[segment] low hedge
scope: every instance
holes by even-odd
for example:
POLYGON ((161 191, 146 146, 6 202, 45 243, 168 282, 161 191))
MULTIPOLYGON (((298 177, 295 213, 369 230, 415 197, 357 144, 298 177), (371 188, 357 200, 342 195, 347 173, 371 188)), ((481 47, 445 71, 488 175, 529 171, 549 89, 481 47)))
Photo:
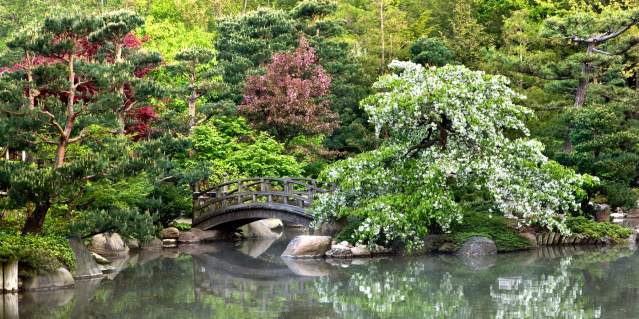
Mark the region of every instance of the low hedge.
POLYGON ((50 235, 25 235, 4 231, 0 231, 0 263, 12 259, 18 259, 20 262, 20 273, 28 275, 51 271, 63 266, 72 271, 75 267, 75 256, 66 239, 62 237, 50 235))
POLYGON ((581 234, 590 238, 599 239, 608 237, 614 241, 612 242, 619 242, 633 234, 631 229, 609 222, 598 222, 588 219, 583 216, 579 216, 577 217, 568 217, 566 220, 566 224, 571 231, 576 234, 581 234))

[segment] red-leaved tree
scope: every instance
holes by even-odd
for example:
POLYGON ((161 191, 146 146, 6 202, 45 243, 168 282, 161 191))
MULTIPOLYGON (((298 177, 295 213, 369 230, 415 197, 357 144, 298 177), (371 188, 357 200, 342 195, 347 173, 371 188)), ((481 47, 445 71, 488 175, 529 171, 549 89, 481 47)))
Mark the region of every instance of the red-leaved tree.
POLYGON ((244 98, 239 110, 256 128, 270 132, 279 140, 285 142, 296 136, 304 134, 312 135, 322 133, 329 133, 338 126, 338 116, 329 109, 328 95, 330 94, 331 78, 319 63, 314 50, 305 38, 300 38, 298 48, 292 53, 277 53, 273 55, 271 63, 266 66, 266 74, 247 78, 244 93, 244 98))

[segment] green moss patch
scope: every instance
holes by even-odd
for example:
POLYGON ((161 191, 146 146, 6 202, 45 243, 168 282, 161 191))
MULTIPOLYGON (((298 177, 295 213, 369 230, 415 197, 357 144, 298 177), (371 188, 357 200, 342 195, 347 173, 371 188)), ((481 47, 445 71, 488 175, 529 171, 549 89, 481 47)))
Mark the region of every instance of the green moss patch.
POLYGON ((475 236, 480 236, 492 239, 496 244, 498 251, 503 252, 513 251, 527 249, 531 247, 530 243, 524 238, 520 236, 518 232, 509 225, 506 218, 499 216, 489 216, 488 214, 472 212, 464 213, 463 220, 458 224, 453 225, 451 229, 454 244, 459 247, 469 238, 475 236))

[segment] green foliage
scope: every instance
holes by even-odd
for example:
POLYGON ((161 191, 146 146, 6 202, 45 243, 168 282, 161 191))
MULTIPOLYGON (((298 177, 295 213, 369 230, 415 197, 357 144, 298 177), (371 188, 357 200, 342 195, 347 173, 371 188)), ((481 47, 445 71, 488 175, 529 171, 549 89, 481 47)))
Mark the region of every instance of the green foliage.
POLYGON ((158 229, 154 224, 154 217, 147 213, 141 213, 133 209, 122 209, 120 210, 114 209, 109 211, 104 210, 86 211, 80 213, 72 222, 69 226, 69 233, 73 235, 77 235, 83 238, 106 232, 116 232, 126 238, 136 238, 142 242, 146 242, 156 236, 158 229))
POLYGON ((588 219, 583 216, 576 217, 567 217, 566 224, 573 233, 585 235, 589 238, 599 239, 604 238, 609 238, 614 242, 619 242, 628 237, 633 233, 633 230, 610 222, 596 222, 588 219))
POLYGON ((220 66, 222 68, 224 81, 232 88, 228 96, 237 103, 241 102, 244 81, 247 73, 257 71, 258 67, 268 62, 273 52, 286 51, 296 46, 297 37, 294 27, 294 21, 283 11, 262 8, 237 17, 229 17, 219 22, 216 28, 220 35, 215 44, 220 66))
POLYGON ((356 242, 356 237, 357 239, 356 233, 357 229, 361 226, 361 221, 357 220, 352 220, 347 223, 335 236, 335 241, 339 242, 346 241, 352 243, 356 242))
POLYGON ((437 38, 425 37, 421 37, 413 43, 411 47, 411 58, 413 62, 424 65, 443 66, 454 61, 454 54, 446 45, 443 41, 437 38))
POLYGON ((29 274, 35 274, 39 272, 43 272, 52 271, 62 266, 66 267, 72 271, 75 267, 75 256, 69 245, 67 240, 63 237, 47 235, 21 235, 15 232, 4 230, 0 230, 0 261, 5 261, 11 259, 18 259, 20 262, 20 271, 29 274))
POLYGON ((214 34, 201 29, 200 27, 187 27, 184 23, 150 17, 146 21, 144 28, 140 32, 140 36, 148 36, 149 40, 144 43, 143 47, 153 51, 160 52, 167 61, 173 61, 178 52, 189 47, 197 47, 212 48, 214 40, 214 34))
POLYGON ((207 124, 194 127, 192 136, 194 155, 188 162, 199 161, 207 162, 212 171, 211 182, 222 182, 225 178, 230 179, 242 177, 254 177, 258 176, 281 177, 302 176, 302 165, 292 156, 286 154, 284 146, 265 133, 259 133, 251 130, 243 120, 230 120, 229 122, 223 121, 218 121, 213 125, 207 124))
POLYGON ((579 201, 584 199, 583 185, 592 182, 592 178, 580 175, 546 158, 541 143, 524 137, 528 132, 523 121, 531 111, 514 103, 520 96, 511 90, 505 78, 472 71, 460 66, 449 66, 427 69, 410 62, 396 62, 390 65, 399 68, 399 73, 381 77, 374 87, 380 91, 362 102, 378 133, 384 132, 387 137, 380 148, 331 165, 322 173, 321 178, 337 185, 338 191, 320 195, 312 209, 319 223, 332 218, 353 217, 363 220, 354 237, 360 243, 387 243, 396 240, 405 241, 409 247, 417 244, 430 228, 437 227, 447 231, 455 221, 459 221, 464 203, 457 195, 459 190, 469 187, 482 194, 490 204, 490 211, 514 214, 530 222, 537 222, 566 231, 565 226, 554 217, 557 212, 579 211, 579 201))
POLYGON ((519 235, 518 231, 508 224, 508 220, 501 216, 491 216, 485 212, 465 212, 460 222, 453 225, 450 230, 453 236, 454 243, 459 247, 469 238, 475 236, 480 236, 492 239, 496 244, 498 251, 503 252, 527 249, 531 247, 529 241, 519 235))
POLYGON ((606 106, 589 106, 572 111, 569 122, 571 127, 570 137, 574 148, 571 153, 559 152, 555 156, 561 163, 578 168, 580 171, 599 176, 603 182, 598 191, 607 197, 608 203, 615 207, 635 207, 637 199, 637 194, 631 190, 639 178, 639 121, 626 115, 635 111, 626 105, 620 107, 616 104, 611 103, 606 106))
POLYGON ((492 40, 488 34, 484 31, 484 27, 478 22, 473 14, 473 2, 462 0, 457 0, 453 9, 453 15, 451 19, 451 29, 452 33, 448 42, 448 46, 454 53, 457 58, 467 66, 473 67, 479 64, 481 56, 481 48, 489 46, 492 40))
POLYGON ((175 227, 182 232, 183 231, 187 231, 191 229, 191 224, 175 222, 175 221, 170 225, 174 227, 175 227))
POLYGON ((350 152, 358 152, 370 149, 374 140, 364 112, 358 105, 359 101, 368 94, 371 77, 364 71, 363 66, 352 54, 353 49, 344 38, 346 34, 340 23, 333 17, 334 5, 326 1, 302 1, 290 12, 268 9, 261 9, 242 16, 225 18, 218 23, 219 36, 216 42, 219 66, 222 70, 224 82, 229 86, 229 93, 220 95, 220 99, 229 98, 239 105, 241 101, 244 82, 247 76, 262 73, 261 67, 269 63, 273 53, 293 50, 296 46, 298 38, 303 35, 307 38, 319 57, 319 62, 332 78, 331 91, 329 97, 331 109, 340 116, 340 127, 325 139, 326 146, 331 149, 350 152))

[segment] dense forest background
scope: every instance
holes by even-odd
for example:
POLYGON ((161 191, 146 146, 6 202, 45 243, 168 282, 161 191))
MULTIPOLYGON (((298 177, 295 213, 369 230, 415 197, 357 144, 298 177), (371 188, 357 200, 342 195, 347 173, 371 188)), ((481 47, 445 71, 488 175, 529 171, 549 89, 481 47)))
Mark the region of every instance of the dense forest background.
POLYGON ((528 98, 518 102, 536 112, 526 120, 533 137, 543 142, 548 157, 575 170, 601 178, 601 184, 588 190, 588 200, 626 209, 637 205, 639 176, 639 2, 632 0, 583 1, 573 0, 342 0, 333 2, 318 0, 134 0, 0 1, 0 79, 0 152, 7 158, 25 160, 1 162, 0 186, 10 191, 1 201, 4 213, 18 211, 16 219, 25 233, 70 226, 85 236, 114 229, 128 236, 145 238, 180 215, 190 215, 191 193, 203 184, 246 176, 317 176, 327 164, 377 147, 388 133, 376 134, 359 102, 373 92, 372 85, 393 60, 409 60, 426 66, 461 65, 510 78, 512 88, 528 98), (70 80, 64 65, 76 67, 70 80))

